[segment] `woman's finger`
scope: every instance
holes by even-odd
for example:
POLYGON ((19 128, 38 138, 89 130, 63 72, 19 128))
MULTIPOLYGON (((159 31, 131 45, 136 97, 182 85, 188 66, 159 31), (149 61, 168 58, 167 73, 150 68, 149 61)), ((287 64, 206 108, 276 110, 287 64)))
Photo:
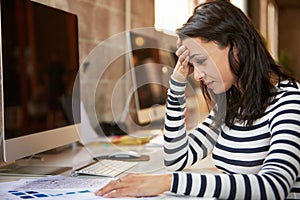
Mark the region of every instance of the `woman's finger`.
POLYGON ((189 52, 186 48, 183 53, 182 51, 182 53, 179 57, 179 62, 180 60, 181 65, 187 65, 184 63, 187 63, 183 61, 185 61, 187 56, 189 55, 189 52))
POLYGON ((177 46, 177 50, 182 44, 182 41, 179 37, 176 42, 177 46))
POLYGON ((96 190, 95 195, 100 196, 104 195, 108 193, 110 193, 110 192, 122 187, 122 185, 120 181, 118 180, 114 180, 112 181, 111 181, 106 185, 97 191, 96 190))
POLYGON ((139 196, 137 191, 133 192, 129 192, 131 191, 127 188, 119 188, 117 189, 105 194, 106 195, 103 195, 104 198, 108 198, 123 197, 138 196, 139 196))
POLYGON ((182 62, 182 64, 185 68, 189 68, 189 58, 188 54, 187 54, 182 62))
POLYGON ((177 57, 180 57, 186 49, 186 47, 182 45, 182 46, 179 47, 175 53, 177 57))

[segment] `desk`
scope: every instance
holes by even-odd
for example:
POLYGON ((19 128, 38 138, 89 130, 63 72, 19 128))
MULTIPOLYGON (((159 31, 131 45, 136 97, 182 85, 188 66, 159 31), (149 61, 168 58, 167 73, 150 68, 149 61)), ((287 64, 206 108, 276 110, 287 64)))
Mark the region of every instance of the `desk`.
MULTIPOLYGON (((140 161, 137 165, 126 172, 127 173, 165 173, 166 171, 164 167, 163 160, 163 148, 158 146, 137 145, 137 146, 132 145, 128 146, 120 146, 104 143, 98 143, 91 143, 85 146, 79 145, 74 146, 74 147, 55 154, 44 154, 36 155, 41 157, 44 159, 21 160, 18 162, 21 164, 28 164, 34 166, 53 166, 70 167, 71 169, 61 174, 65 176, 70 176, 72 171, 85 165, 88 163, 93 162, 93 156, 96 156, 111 153, 114 151, 127 150, 133 150, 143 154, 147 154, 151 157, 149 161, 140 161)), ((214 168, 210 158, 209 158, 202 161, 200 161, 194 166, 190 168, 184 171, 206 171, 215 172, 215 168, 214 168)), ((23 176, 6 176, 2 175, 0 178, 0 182, 3 182, 19 180, 21 178, 26 178, 23 176)), ((125 173, 121 174, 125 176, 125 173)))

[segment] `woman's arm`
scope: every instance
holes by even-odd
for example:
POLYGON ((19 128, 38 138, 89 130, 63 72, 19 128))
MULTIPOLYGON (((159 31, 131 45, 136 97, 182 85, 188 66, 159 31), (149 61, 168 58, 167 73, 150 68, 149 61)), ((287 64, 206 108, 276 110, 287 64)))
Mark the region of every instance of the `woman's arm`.
POLYGON ((176 81, 171 77, 170 84, 170 88, 168 91, 168 96, 166 112, 164 132, 164 159, 166 167, 170 170, 180 170, 195 163, 197 160, 205 158, 212 149, 218 136, 217 130, 211 129, 210 125, 212 122, 212 115, 209 115, 207 119, 196 128, 188 133, 186 132, 185 119, 185 109, 186 104, 185 99, 185 83, 176 81))

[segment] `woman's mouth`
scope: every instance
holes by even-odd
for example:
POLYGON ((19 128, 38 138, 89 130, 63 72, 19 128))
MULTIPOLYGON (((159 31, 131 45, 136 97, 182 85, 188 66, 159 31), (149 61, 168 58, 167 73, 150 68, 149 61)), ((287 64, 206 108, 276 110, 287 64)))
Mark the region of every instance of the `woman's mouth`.
POLYGON ((208 88, 212 88, 213 87, 213 83, 215 82, 211 81, 209 82, 204 82, 204 83, 208 88))

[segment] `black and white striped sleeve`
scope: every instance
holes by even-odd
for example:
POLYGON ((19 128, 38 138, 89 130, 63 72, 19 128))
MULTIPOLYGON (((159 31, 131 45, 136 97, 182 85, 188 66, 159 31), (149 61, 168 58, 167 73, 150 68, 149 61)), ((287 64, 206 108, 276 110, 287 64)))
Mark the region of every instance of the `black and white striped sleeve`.
POLYGON ((218 136, 217 131, 210 128, 210 124, 212 123, 211 115, 202 123, 195 129, 188 133, 186 132, 185 119, 186 102, 185 97, 185 89, 186 85, 185 83, 177 82, 172 79, 170 81, 170 88, 168 91, 168 96, 164 132, 164 158, 165 166, 170 170, 181 170, 184 168, 193 164, 198 160, 206 157, 211 151, 213 147, 218 136))

